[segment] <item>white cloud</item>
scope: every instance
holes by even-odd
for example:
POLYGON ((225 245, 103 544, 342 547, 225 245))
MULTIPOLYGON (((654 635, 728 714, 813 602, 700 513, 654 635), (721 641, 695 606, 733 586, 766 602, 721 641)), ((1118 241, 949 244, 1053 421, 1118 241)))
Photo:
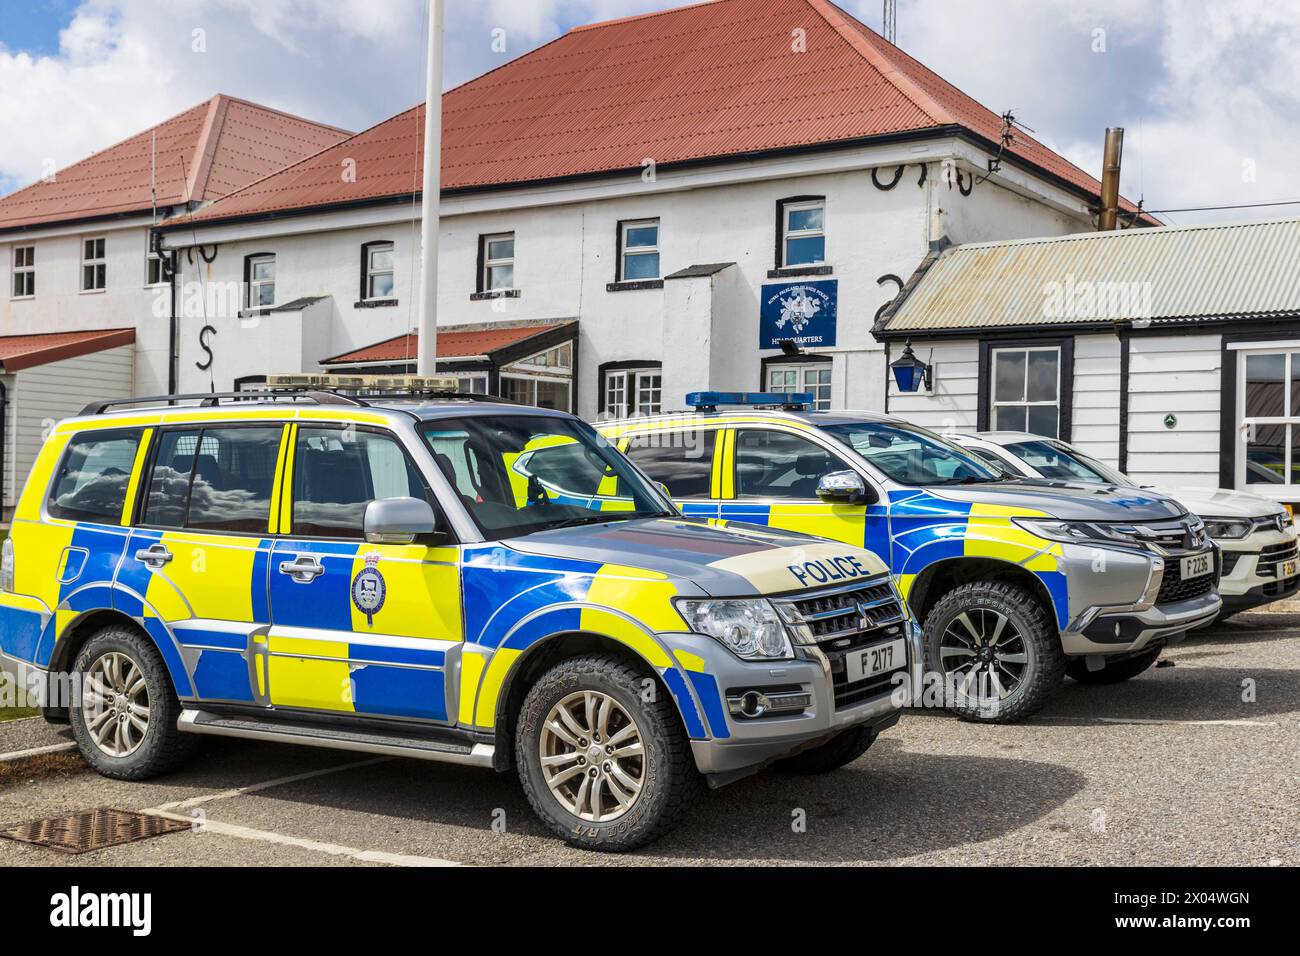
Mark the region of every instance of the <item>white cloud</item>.
MULTIPOLYGON (((1124 190, 1131 197, 1145 192, 1148 208, 1300 198, 1291 170, 1300 137, 1300 3, 1260 0, 1002 0, 994 5, 948 0, 901 0, 898 38, 905 49, 997 112, 1011 108, 1041 139, 1093 173, 1099 168, 1102 133, 1107 124, 1127 127, 1124 190), (1105 30, 1105 53, 1092 52, 1098 30, 1105 30)), ((52 57, 0 50, 0 189, 36 179, 52 164, 62 167, 222 91, 348 128, 361 129, 416 103, 423 95, 423 0, 83 0, 52 57), (202 30, 207 52, 195 52, 194 30, 202 30)), ((551 39, 571 25, 669 7, 675 0, 448 0, 445 80, 457 84, 551 39), (504 31, 505 52, 492 46, 496 29, 504 31)), ((843 5, 873 28, 880 23, 879 0, 842 0, 843 5)), ((1300 206, 1243 215, 1300 215, 1300 206)))

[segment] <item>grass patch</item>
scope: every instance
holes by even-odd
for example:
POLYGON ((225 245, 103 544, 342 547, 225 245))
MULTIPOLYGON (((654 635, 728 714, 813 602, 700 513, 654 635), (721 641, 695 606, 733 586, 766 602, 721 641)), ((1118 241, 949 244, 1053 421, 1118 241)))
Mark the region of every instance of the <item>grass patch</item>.
POLYGON ((34 716, 40 713, 38 709, 31 707, 18 705, 26 702, 25 697, 14 686, 11 678, 7 675, 0 675, 0 723, 11 720, 34 716))

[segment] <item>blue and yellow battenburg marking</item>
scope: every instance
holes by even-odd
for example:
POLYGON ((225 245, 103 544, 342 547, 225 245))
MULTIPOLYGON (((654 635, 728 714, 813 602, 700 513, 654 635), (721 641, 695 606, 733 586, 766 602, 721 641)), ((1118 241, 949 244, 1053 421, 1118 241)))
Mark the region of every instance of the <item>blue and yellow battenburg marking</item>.
POLYGON ((1033 536, 1011 520, 1012 516, 1032 517, 1044 514, 1031 509, 951 500, 916 488, 890 491, 887 502, 856 506, 817 502, 757 501, 737 498, 734 489, 736 427, 759 424, 797 433, 815 432, 817 426, 794 418, 773 419, 760 413, 740 412, 702 418, 689 415, 660 417, 652 422, 634 421, 612 424, 601 429, 606 438, 624 445, 642 436, 706 428, 716 431, 710 502, 678 501, 685 514, 714 518, 734 530, 737 523, 752 524, 840 541, 871 551, 888 564, 905 599, 918 574, 936 561, 962 557, 988 557, 1023 566, 1040 580, 1052 598, 1060 629, 1069 621, 1068 581, 1059 566, 1063 545, 1033 536))
MULTIPOLYGON (((678 588, 666 574, 614 562, 533 555, 497 543, 459 548, 298 539, 291 536, 294 424, 285 422, 266 537, 132 528, 134 493, 114 524, 57 521, 42 514, 42 499, 70 438, 81 429, 139 427, 142 435, 128 486, 138 492, 156 425, 177 420, 213 421, 212 416, 178 412, 57 428, 42 450, 17 508, 12 534, 17 557, 14 593, 0 594, 0 651, 18 660, 48 668, 62 635, 83 615, 110 608, 136 620, 156 643, 182 699, 414 718, 491 730, 500 718, 503 693, 522 658, 542 640, 564 634, 600 635, 625 645, 655 670, 672 695, 691 738, 730 736, 721 691, 704 658, 679 649, 672 654, 658 635, 688 629, 672 604, 678 588), (290 572, 298 562, 320 569, 300 578, 290 572), (169 554, 166 563, 150 563, 151 549, 169 554)), ((774 587, 772 566, 738 554, 721 557, 710 566, 734 573, 760 590, 774 587)), ((385 423, 373 414, 302 409, 297 416, 385 423)), ((273 420, 281 413, 254 409, 232 412, 229 419, 273 420)), ((620 508, 622 502, 607 500, 615 488, 602 484, 600 508, 620 508)), ((816 554, 800 573, 823 573, 816 554)), ((778 586, 791 587, 792 566, 778 586)), ((525 477, 515 493, 529 494, 525 477)))

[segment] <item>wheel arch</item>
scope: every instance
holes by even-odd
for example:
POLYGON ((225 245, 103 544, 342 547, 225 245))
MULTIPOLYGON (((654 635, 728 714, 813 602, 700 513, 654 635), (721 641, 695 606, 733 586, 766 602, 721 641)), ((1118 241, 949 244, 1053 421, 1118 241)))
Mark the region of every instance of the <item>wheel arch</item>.
POLYGON ((991 557, 959 556, 940 560, 929 565, 916 575, 909 588, 906 600, 916 620, 923 624, 929 612, 942 596, 955 587, 978 581, 994 581, 1018 584, 1026 587, 1035 595, 1054 621, 1058 620, 1059 612, 1050 590, 1037 574, 1014 562, 991 557))
MULTIPOLYGON (((65 626, 54 643, 47 669, 48 679, 53 681, 57 675, 68 673, 76 656, 93 635, 109 627, 116 626, 126 627, 148 638, 151 642, 156 643, 139 622, 123 612, 109 608, 96 608, 82 613, 65 626)), ((65 706, 47 706, 41 708, 46 719, 67 722, 69 709, 65 706)), ((47 702, 52 698, 47 694, 47 702)))
MULTIPOLYGON (((667 693, 674 701, 676 712, 684 733, 688 733, 683 707, 690 706, 700 714, 700 704, 692 698, 686 702, 669 685, 660 669, 629 644, 612 636, 594 631, 578 629, 557 632, 535 641, 522 652, 505 673, 494 706, 495 769, 508 770, 514 766, 515 731, 519 713, 527 693, 542 674, 561 660, 596 653, 610 654, 647 671, 655 682, 658 693, 667 693)), ((690 683, 683 680, 683 686, 688 688, 690 683)))

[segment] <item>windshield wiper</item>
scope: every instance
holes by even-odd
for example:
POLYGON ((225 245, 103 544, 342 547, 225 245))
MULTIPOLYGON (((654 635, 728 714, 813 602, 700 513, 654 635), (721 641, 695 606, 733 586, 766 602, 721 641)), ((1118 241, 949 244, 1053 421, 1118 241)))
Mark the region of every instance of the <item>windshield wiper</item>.
POLYGON ((961 485, 994 482, 1004 480, 993 476, 985 477, 973 475, 969 475, 958 478, 945 479, 930 483, 933 485, 961 485))
POLYGON ((669 512, 625 512, 611 511, 562 519, 547 526, 546 530, 573 527, 591 524, 650 517, 663 517, 674 516, 669 512))

